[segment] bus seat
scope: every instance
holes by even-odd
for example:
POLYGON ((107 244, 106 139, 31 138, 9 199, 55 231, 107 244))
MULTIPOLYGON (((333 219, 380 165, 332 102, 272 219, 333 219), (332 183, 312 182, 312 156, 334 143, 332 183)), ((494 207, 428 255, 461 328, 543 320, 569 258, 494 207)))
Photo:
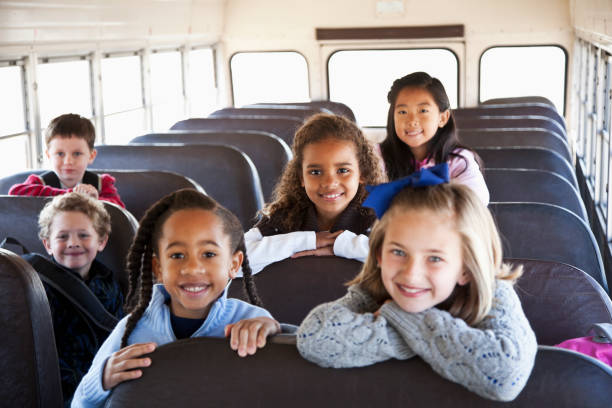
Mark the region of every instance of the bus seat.
POLYGON ((547 98, 542 96, 523 96, 521 97, 494 98, 483 101, 479 105, 506 105, 510 104, 541 105, 548 105, 556 108, 553 102, 547 98))
MULTIPOLYGON (((280 322, 294 324, 299 324, 312 308, 319 304, 341 298, 346 292, 345 283, 358 274, 363 264, 355 260, 333 256, 306 256, 308 257, 290 258, 270 265, 254 276, 258 293, 266 309, 280 322)), ((237 278, 230 286, 228 296, 248 300, 243 291, 243 286, 241 278, 237 278)))
POLYGON ((566 124, 564 119, 557 111, 555 107, 545 104, 520 104, 507 104, 506 105, 492 104, 482 105, 477 107, 459 108, 453 110, 454 113, 464 118, 477 118, 483 116, 541 116, 546 117, 557 122, 563 130, 566 130, 566 124))
POLYGON ((577 189, 564 178, 550 171, 527 169, 484 168, 483 174, 490 193, 490 202, 539 202, 557 205, 570 210, 586 222, 588 221, 585 207, 577 189))
POLYGON ((515 289, 521 301, 522 307, 538 340, 538 344, 549 345, 554 345, 568 339, 585 336, 593 323, 612 323, 612 303, 609 297, 592 277, 580 270, 569 265, 557 262, 515 259, 505 259, 504 261, 514 265, 523 265, 524 274, 515 284, 515 289))
MULTIPOLYGON (((38 237, 38 215, 50 197, 14 196, 0 196, 0 213, 4 215, 0 219, 0 241, 7 237, 15 238, 30 251, 46 254, 46 250, 38 237)), ((127 211, 112 203, 104 202, 105 207, 111 218, 111 234, 105 249, 98 255, 97 259, 114 272, 115 279, 119 282, 124 294, 128 291, 128 277, 125 269, 126 255, 138 228, 138 224, 135 218, 127 211)))
POLYGON ((251 160, 242 152, 230 146, 214 145, 199 145, 159 144, 157 145, 107 145, 97 146, 96 166, 104 168, 123 169, 150 169, 176 172, 193 180, 204 188, 208 194, 234 213, 246 229, 253 225, 254 218, 263 205, 263 197, 258 174, 251 160))
MULTIPOLYGON (((349 107, 343 103, 325 100, 317 100, 319 101, 301 102, 275 103, 260 103, 252 105, 246 105, 243 107, 252 107, 258 105, 268 106, 272 107, 289 105, 290 106, 307 106, 307 107, 323 109, 333 113, 337 115, 343 116, 356 123, 356 119, 354 114, 350 107, 349 107)), ((321 112, 328 113, 323 111, 321 112)))
POLYGON ((37 274, 30 265, 19 256, 7 250, 0 249, 0 325, 2 332, 0 339, 0 360, 2 367, 0 374, 0 405, 14 407, 62 407, 62 396, 59 367, 51 316, 44 288, 37 274))
POLYGON ((193 118, 180 121, 173 125, 170 130, 180 130, 195 131, 204 130, 219 131, 242 130, 252 130, 269 132, 279 137, 291 146, 295 132, 302 124, 302 119, 298 117, 274 116, 239 116, 241 117, 221 118, 193 118))
MULTIPOLYGON (((304 121, 311 116, 322 112, 322 109, 314 108, 303 106, 293 106, 289 105, 272 107, 269 105, 253 105, 253 106, 237 108, 231 107, 222 108, 211 113, 208 117, 224 117, 247 116, 253 115, 260 116, 279 116, 296 117, 304 121)), ((332 113, 325 109, 326 113, 332 113)))
POLYGON ((280 138, 270 133, 258 131, 198 132, 177 132, 152 133, 131 139, 130 144, 144 143, 148 144, 161 143, 206 144, 223 144, 233 146, 247 154, 252 160, 259 174, 265 201, 272 201, 272 192, 285 166, 292 156, 290 147, 280 138))
POLYGON ((544 130, 540 130, 520 131, 508 129, 487 129, 485 130, 459 130, 458 134, 460 142, 472 148, 489 147, 510 147, 515 146, 528 148, 532 147, 549 149, 558 153, 571 164, 571 154, 566 140, 562 138, 557 134, 544 130))
POLYGON ((571 211, 555 205, 542 203, 516 202, 500 202, 488 204, 500 232, 504 248, 503 252, 506 257, 550 261, 565 263, 580 269, 585 272, 601 285, 606 292, 608 291, 605 273, 600 252, 592 232, 587 224, 571 211))
POLYGON ((533 371, 525 387, 513 402, 498 402, 485 399, 455 383, 444 379, 432 370, 430 366, 418 357, 407 360, 390 360, 365 367, 349 369, 324 368, 303 359, 293 345, 276 343, 273 336, 266 346, 247 358, 240 358, 229 346, 227 339, 207 338, 188 339, 163 345, 150 354, 153 364, 143 370, 143 376, 137 380, 123 382, 116 387, 107 402, 107 407, 160 406, 202 407, 207 406, 237 407, 247 404, 258 407, 275 407, 284 406, 297 408, 324 407, 438 407, 442 408, 471 407, 605 407, 612 399, 612 369, 599 361, 572 351, 545 346, 539 346, 533 371))
POLYGON ((547 130, 556 134, 563 139, 567 139, 567 135, 565 129, 556 121, 544 116, 531 115, 515 116, 490 116, 470 117, 459 114, 455 116, 458 130, 489 129, 499 129, 532 130, 547 130))
POLYGON ((475 148, 474 151, 479 155, 483 162, 485 168, 511 168, 543 170, 549 171, 557 174, 568 180, 573 186, 577 188, 577 181, 576 176, 572 167, 560 154, 549 149, 530 147, 521 147, 513 146, 511 147, 483 147, 475 148))
MULTIPOLYGON (((126 208, 135 218, 139 220, 147 209, 154 203, 165 195, 177 190, 184 188, 192 188, 204 192, 203 188, 196 182, 186 177, 176 173, 164 171, 142 170, 120 170, 90 169, 89 170, 99 174, 105 173, 110 175, 115 178, 115 185, 126 208)), ((8 191, 12 185, 23 182, 30 174, 41 174, 47 170, 30 170, 32 171, 23 172, 2 178, 0 178, 0 194, 8 194, 8 191)))

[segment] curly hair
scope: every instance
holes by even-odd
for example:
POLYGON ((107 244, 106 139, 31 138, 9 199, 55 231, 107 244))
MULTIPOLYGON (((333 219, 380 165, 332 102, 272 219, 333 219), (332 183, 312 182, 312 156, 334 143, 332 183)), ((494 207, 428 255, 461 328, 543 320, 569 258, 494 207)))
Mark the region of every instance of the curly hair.
MULTIPOLYGON (((410 147, 403 142, 397 135, 395 127, 395 104, 399 93, 406 88, 421 88, 426 90, 434 100, 440 112, 444 112, 450 109, 450 103, 443 85, 440 81, 424 72, 414 72, 394 81, 387 97, 389 104, 387 123, 387 137, 380 145, 382 155, 389 180, 394 180, 409 175, 415 171, 416 160, 410 147)), ((465 159, 459 154, 452 152, 458 148, 469 149, 465 146, 460 144, 453 114, 451 110, 448 121, 443 127, 438 129, 436 133, 427 143, 427 152, 426 157, 432 159, 437 163, 447 162, 451 157, 459 157, 465 159)), ((473 152, 477 163, 482 167, 479 156, 473 152)))
POLYGON ((396 214, 408 211, 428 210, 436 213, 449 214, 453 216, 456 230, 461 239, 463 266, 470 276, 469 284, 455 287, 449 311, 452 315, 463 319, 470 325, 475 325, 487 316, 492 306, 495 287, 495 279, 514 281, 522 275, 522 266, 513 269, 508 265, 502 263, 502 246, 498 231, 490 212, 473 191, 464 185, 452 182, 448 184, 417 188, 408 187, 399 192, 394 198, 388 210, 375 224, 370 235, 368 256, 360 273, 346 285, 358 284, 372 296, 377 302, 382 303, 390 297, 383 283, 377 257, 381 250, 387 229, 396 214))
MULTIPOLYGON (((354 144, 361 177, 363 181, 360 185, 353 200, 361 204, 367 195, 365 184, 378 184, 384 181, 384 176, 379 165, 379 160, 372 147, 359 128, 355 123, 341 116, 320 113, 312 116, 296 131, 292 146, 293 157, 286 165, 280 180, 275 187, 273 195, 274 200, 265 206, 261 213, 267 217, 277 219, 284 229, 289 231, 298 229, 310 205, 310 201, 304 189, 301 185, 302 177, 303 153, 307 145, 327 140, 334 140, 349 141, 354 144)), ((363 211, 370 210, 363 207, 363 211)))
POLYGON ((56 215, 61 212, 80 212, 87 216, 91 221, 94 229, 100 238, 109 237, 111 230, 111 221, 110 216, 104 207, 103 203, 83 194, 75 192, 71 192, 66 194, 57 196, 47 203, 41 211, 39 215, 38 223, 39 229, 38 235, 41 240, 48 240, 50 236, 53 220, 56 215))
POLYGON ((130 313, 122 339, 121 348, 127 346, 129 336, 144 313, 151 299, 154 277, 152 266, 152 256, 158 252, 158 244, 165 221, 177 211, 187 209, 201 209, 213 212, 221 221, 224 233, 230 237, 230 248, 232 255, 241 250, 243 254, 242 272, 246 294, 252 304, 261 305, 253 280, 245 245, 242 225, 235 215, 211 198, 193 189, 182 189, 165 196, 150 207, 146 212, 141 220, 139 228, 127 255, 127 269, 129 273, 129 289, 126 299, 125 310, 130 313))

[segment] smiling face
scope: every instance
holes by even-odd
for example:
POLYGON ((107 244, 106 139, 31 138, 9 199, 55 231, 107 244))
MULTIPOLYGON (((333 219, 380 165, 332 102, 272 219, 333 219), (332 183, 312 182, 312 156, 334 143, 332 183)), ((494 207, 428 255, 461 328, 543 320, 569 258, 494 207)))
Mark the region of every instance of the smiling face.
POLYGON ((153 259, 153 271, 158 282, 163 283, 171 298, 171 311, 175 316, 196 319, 206 318, 211 305, 223 292, 230 279, 234 278, 242 262, 243 254, 239 251, 232 255, 230 248, 230 237, 224 233, 221 221, 213 212, 199 209, 184 209, 174 213, 164 223, 158 243, 158 253, 153 259))
POLYGON ((48 239, 43 239, 43 243, 48 253, 53 256, 58 263, 78 273, 85 279, 98 252, 103 250, 107 241, 107 237, 100 237, 97 233, 90 218, 82 212, 74 211, 63 211, 57 213, 53 218, 50 228, 48 239))
POLYGON ((427 144, 435 135, 438 129, 444 127, 450 116, 450 109, 441 113, 431 93, 424 88, 416 87, 406 87, 399 92, 395 102, 394 115, 394 123, 397 136, 404 143, 409 146, 417 161, 423 160, 427 153, 427 144))
POLYGON ((332 227, 337 217, 348 205, 357 193, 361 179, 358 161, 355 147, 353 142, 333 139, 326 139, 321 141, 306 145, 303 150, 302 173, 302 185, 305 189, 307 195, 316 208, 320 230, 327 230, 332 227))
POLYGON ((396 213, 389 222, 377 261, 380 266, 383 285, 391 297, 403 310, 414 314, 435 306, 449 298, 456 285, 465 285, 468 281, 468 274, 464 272, 461 241, 454 224, 454 217, 449 214, 439 213, 428 210, 410 210, 396 213))
POLYGON ((51 166, 63 185, 69 188, 75 187, 82 179, 88 165, 93 163, 97 153, 95 149, 91 151, 85 139, 77 137, 70 137, 66 138, 57 136, 52 138, 49 142, 46 153, 51 162, 51 166))

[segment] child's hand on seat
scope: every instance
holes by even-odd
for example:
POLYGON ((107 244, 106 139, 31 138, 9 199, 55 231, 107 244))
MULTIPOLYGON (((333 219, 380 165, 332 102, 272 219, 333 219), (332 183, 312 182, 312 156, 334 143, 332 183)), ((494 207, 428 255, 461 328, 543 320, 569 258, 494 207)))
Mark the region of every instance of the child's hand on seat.
POLYGON ((245 319, 233 324, 225 325, 225 336, 230 338, 230 347, 237 352, 240 357, 244 357, 248 355, 254 355, 258 348, 263 348, 266 343, 266 339, 268 335, 275 334, 280 332, 280 324, 274 319, 266 317, 256 317, 258 318, 245 319))
POLYGON ((334 255, 333 250, 333 246, 336 239, 344 230, 340 230, 332 233, 328 231, 321 231, 316 233, 316 250, 308 250, 297 252, 290 257, 295 258, 305 256, 317 256, 334 255))
POLYGON ((142 356, 150 353, 154 351, 156 347, 156 343, 138 343, 126 347, 112 354, 106 363, 103 373, 103 389, 108 390, 113 388, 121 382, 138 378, 142 376, 142 370, 134 370, 135 368, 151 366, 151 358, 139 358, 142 356))
POLYGON ((96 188, 88 184, 77 184, 73 189, 73 191, 79 193, 87 195, 95 199, 98 199, 98 192, 96 188))

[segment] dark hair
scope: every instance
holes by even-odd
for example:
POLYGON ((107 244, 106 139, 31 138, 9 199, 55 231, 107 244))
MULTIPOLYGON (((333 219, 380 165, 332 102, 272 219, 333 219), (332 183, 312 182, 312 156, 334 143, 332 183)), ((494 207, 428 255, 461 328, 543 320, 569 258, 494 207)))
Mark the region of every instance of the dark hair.
MULTIPOLYGON (((303 156, 304 149, 307 145, 329 139, 336 140, 349 141, 354 144, 359 167, 360 176, 365 183, 361 183, 353 200, 359 203, 363 202, 367 193, 364 184, 378 184, 383 181, 383 176, 378 163, 378 159, 371 145, 355 123, 341 116, 321 113, 311 116, 296 132, 292 145, 293 158, 286 165, 280 180, 274 190, 274 201, 266 205, 262 213, 268 217, 278 219, 283 228, 289 231, 298 230, 310 205, 310 201, 304 189, 301 185, 303 156)), ((370 211, 364 207, 363 211, 370 211)))
POLYGON ((158 252, 158 243, 164 223, 171 215, 180 210, 189 209, 201 209, 210 211, 219 217, 223 225, 223 229, 230 239, 231 254, 241 250, 244 255, 242 266, 243 278, 246 293, 251 303, 257 305, 261 305, 253 280, 251 270, 247 256, 242 225, 234 214, 219 204, 213 199, 195 190, 189 189, 182 189, 165 196, 150 207, 141 219, 139 228, 127 255, 127 269, 129 273, 129 288, 124 309, 131 313, 128 319, 125 332, 122 338, 121 348, 126 347, 129 336, 144 313, 151 299, 153 283, 152 256, 158 252))
POLYGON ((80 138, 85 140, 90 150, 94 150, 95 138, 95 130, 93 125, 90 120, 77 114, 73 114, 72 113, 58 116, 51 121, 46 130, 45 141, 47 146, 54 137, 58 136, 62 138, 69 138, 73 137, 80 138))
MULTIPOLYGON (((385 165, 388 178, 392 180, 403 177, 412 173, 416 170, 416 160, 410 148, 397 136, 394 117, 396 100, 401 90, 405 88, 422 88, 429 92, 441 113, 450 109, 450 103, 444 87, 440 81, 424 72, 414 72, 394 81, 387 98, 390 104, 387 121, 387 136, 380 146, 385 165)), ((452 152, 458 148, 467 148, 460 144, 457 135, 455 121, 451 111, 446 125, 438 129, 434 136, 428 141, 426 157, 432 159, 437 163, 447 162, 451 156, 459 157, 463 156, 452 152)), ((480 159, 475 155, 478 163, 480 159)))

